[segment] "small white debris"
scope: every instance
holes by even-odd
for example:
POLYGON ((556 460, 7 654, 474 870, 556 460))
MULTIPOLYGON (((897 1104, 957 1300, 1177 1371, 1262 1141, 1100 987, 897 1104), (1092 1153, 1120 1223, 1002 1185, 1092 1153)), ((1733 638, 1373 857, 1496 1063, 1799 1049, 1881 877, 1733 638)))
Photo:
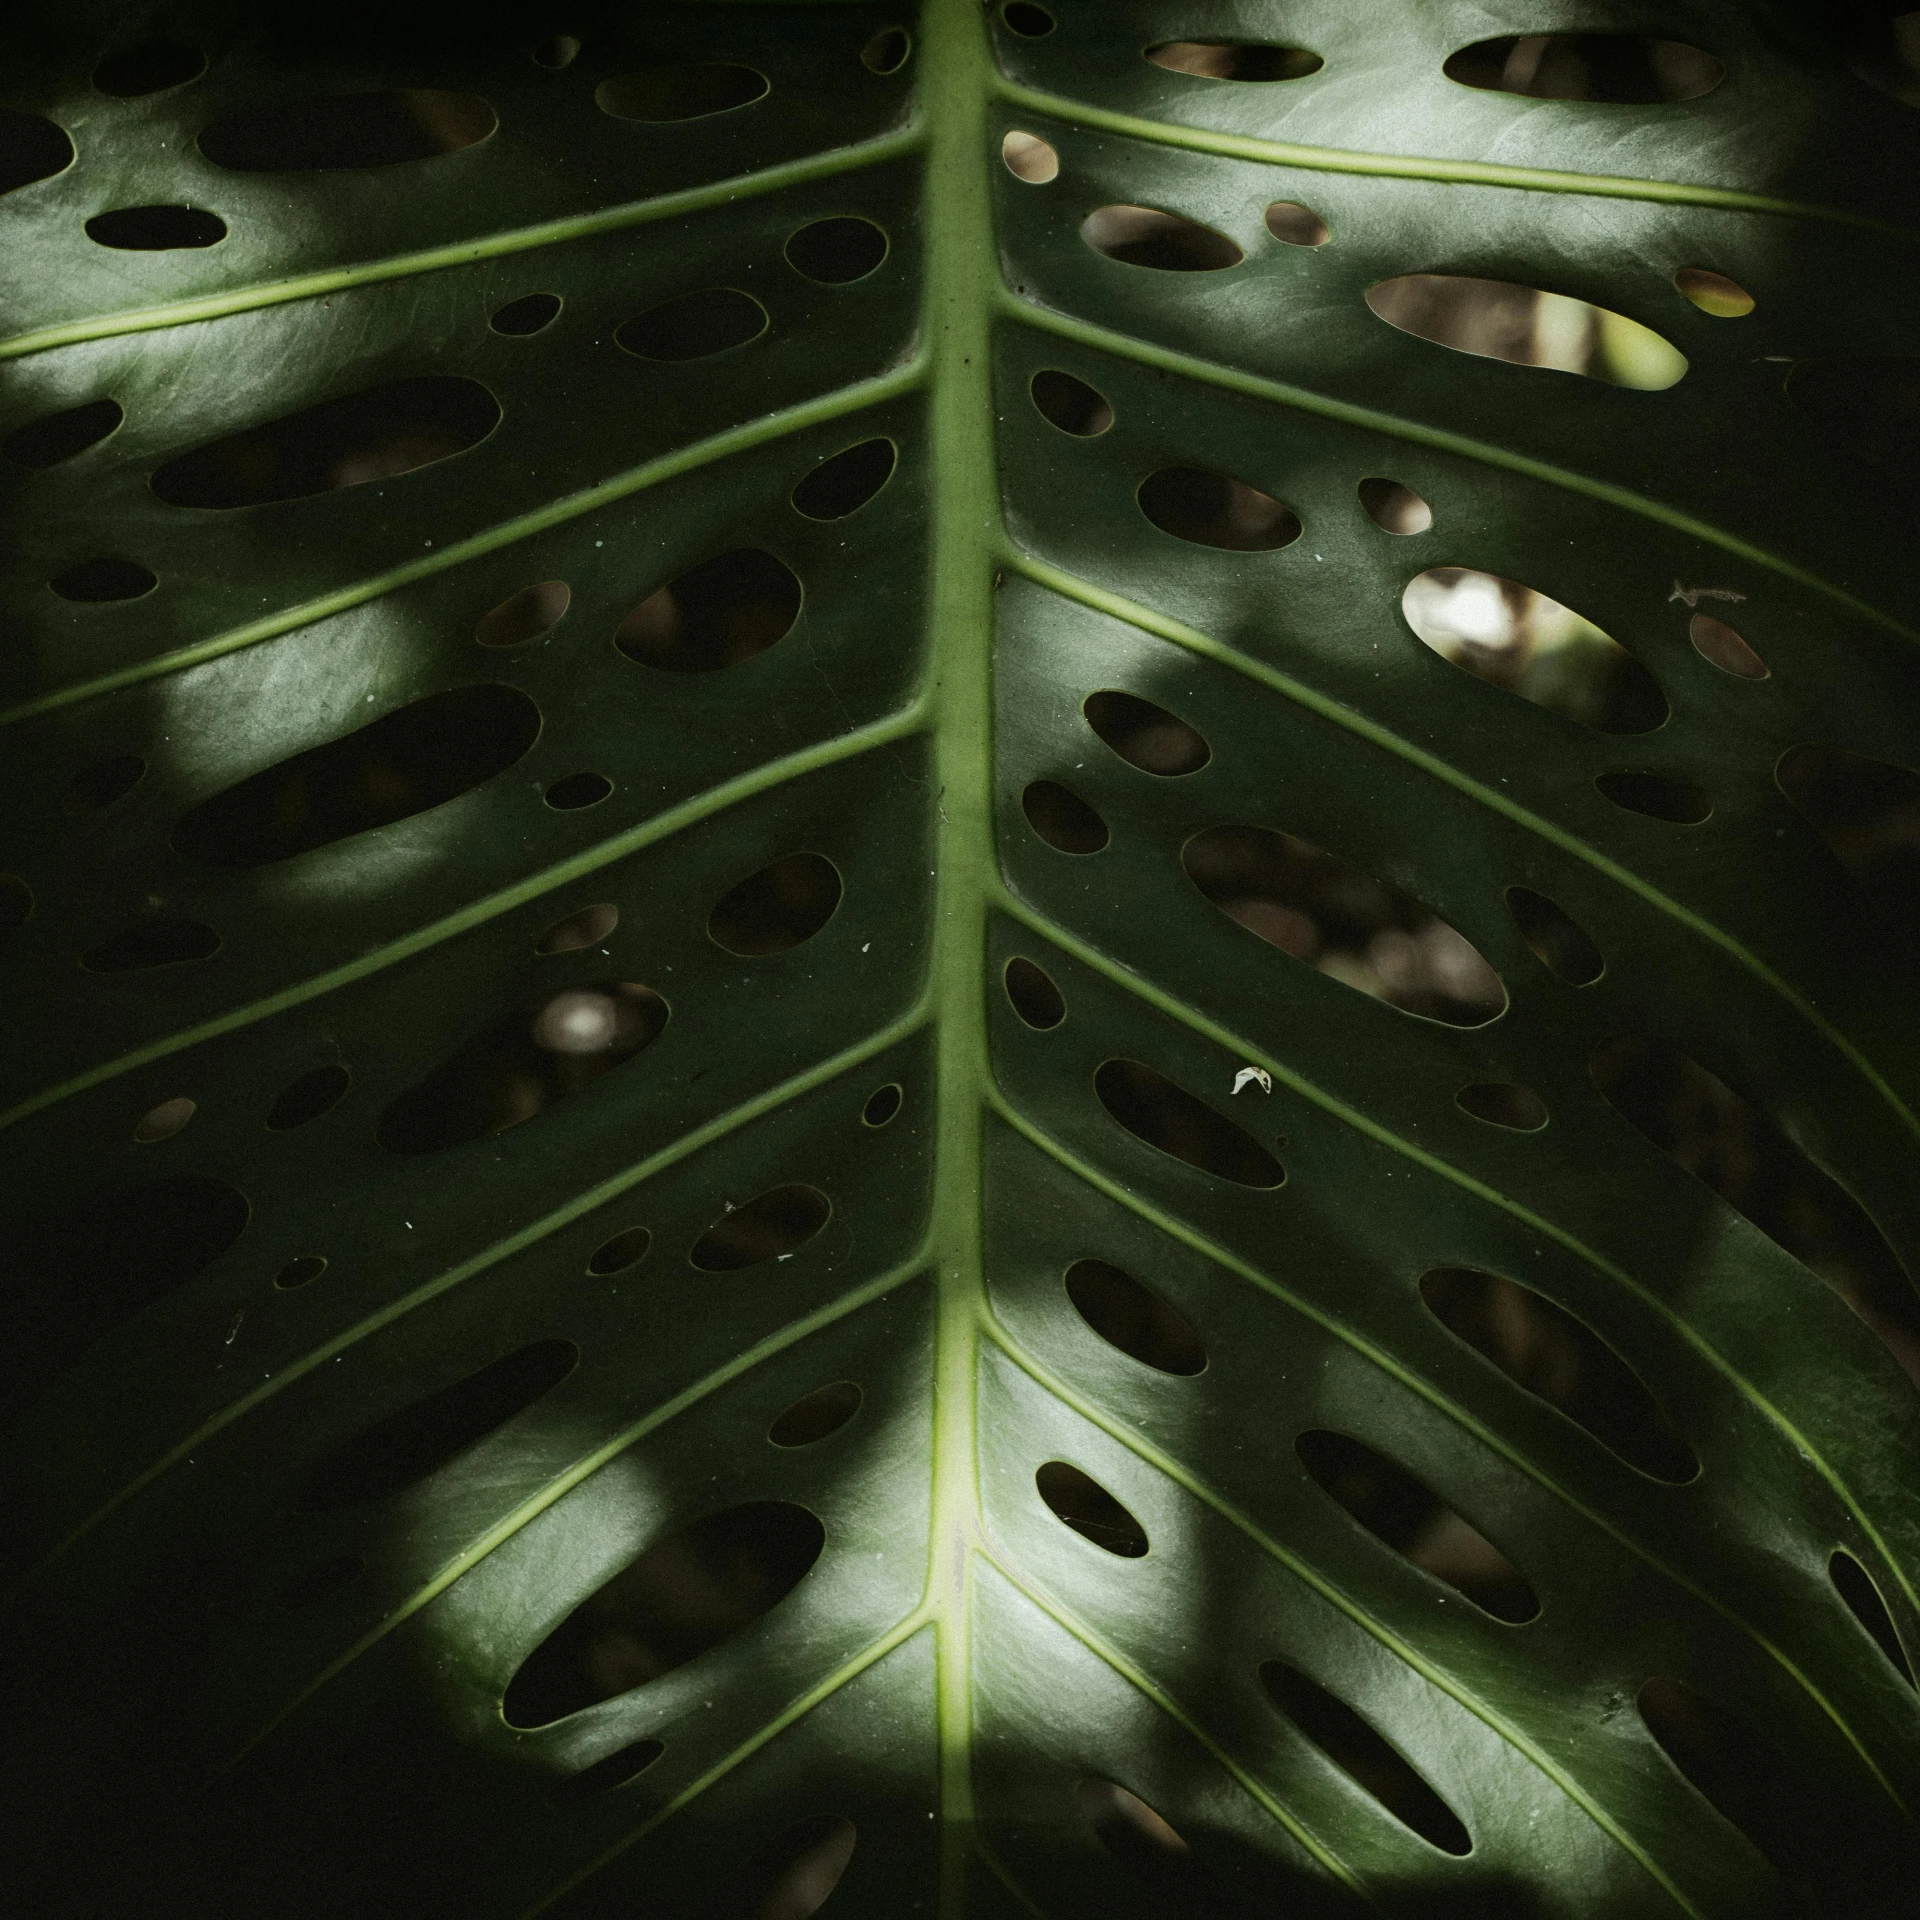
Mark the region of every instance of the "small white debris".
POLYGON ((1669 603, 1681 601, 1690 609, 1696 608, 1700 600, 1707 599, 1741 603, 1749 596, 1736 590, 1701 587, 1687 588, 1676 578, 1672 583, 1672 590, 1669 595, 1669 603))
POLYGON ((869 952, 872 942, 863 943, 860 950, 863 954, 869 952))
POLYGON ((1231 1093, 1236 1096, 1250 1084, 1257 1084, 1263 1093, 1270 1095, 1273 1088, 1272 1076, 1268 1071, 1254 1066, 1244 1066, 1236 1074, 1231 1093))

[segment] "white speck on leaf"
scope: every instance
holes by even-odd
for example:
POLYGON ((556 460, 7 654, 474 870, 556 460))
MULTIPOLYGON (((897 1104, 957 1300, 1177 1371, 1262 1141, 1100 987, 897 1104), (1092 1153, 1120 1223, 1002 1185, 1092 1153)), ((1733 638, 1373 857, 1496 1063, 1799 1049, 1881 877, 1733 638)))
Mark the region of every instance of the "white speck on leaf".
POLYGON ((1672 590, 1668 597, 1668 604, 1677 601, 1684 602, 1689 609, 1695 608, 1702 599, 1718 600, 1738 603, 1744 601, 1748 596, 1736 590, 1705 587, 1687 588, 1677 578, 1672 581, 1672 590))
POLYGON ((1272 1075, 1267 1071, 1258 1067, 1246 1066, 1237 1071, 1231 1092, 1236 1096, 1250 1084, 1257 1084, 1262 1092, 1270 1095, 1272 1091, 1272 1075))

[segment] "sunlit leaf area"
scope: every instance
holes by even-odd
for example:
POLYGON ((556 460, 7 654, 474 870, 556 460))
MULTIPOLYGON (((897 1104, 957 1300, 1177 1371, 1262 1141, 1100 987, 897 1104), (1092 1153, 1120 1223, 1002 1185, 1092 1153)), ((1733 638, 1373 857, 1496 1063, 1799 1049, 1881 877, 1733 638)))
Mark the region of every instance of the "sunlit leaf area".
POLYGON ((0 19, 0 1327, 7 1911, 28 1920, 1583 1920, 1896 1920, 1920 1886, 1920 525, 1920 15, 1889 0, 534 0, 497 6, 18 0, 0 19))

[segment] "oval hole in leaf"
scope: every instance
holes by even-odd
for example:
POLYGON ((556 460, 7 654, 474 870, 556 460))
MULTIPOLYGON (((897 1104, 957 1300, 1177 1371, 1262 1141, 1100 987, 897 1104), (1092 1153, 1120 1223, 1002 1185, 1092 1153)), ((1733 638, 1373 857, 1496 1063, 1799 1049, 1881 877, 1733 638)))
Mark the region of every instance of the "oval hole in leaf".
POLYGON ((1286 245, 1314 250, 1327 243, 1331 236, 1328 224, 1312 210, 1297 202, 1277 201, 1265 208, 1264 221, 1270 236, 1286 245))
POLYGON ((1442 1268, 1423 1274, 1418 1285, 1423 1303, 1449 1331, 1479 1353, 1524 1390, 1544 1400, 1633 1467, 1655 1479, 1674 1484, 1688 1483, 1700 1472, 1696 1456, 1636 1374, 1584 1324, 1542 1296, 1503 1277, 1468 1268, 1442 1268))
POLYGON ((86 234, 97 244, 114 250, 155 251, 202 249, 216 245, 227 236, 227 224, 212 212, 180 205, 155 205, 121 208, 91 217, 85 224, 86 234))
POLYGON ((1188 723, 1162 707, 1133 694, 1116 690, 1102 690, 1089 695, 1081 708, 1089 724, 1102 741, 1121 758, 1143 772, 1166 777, 1182 776, 1202 769, 1212 757, 1206 739, 1188 723))
POLYGON ((123 796, 142 778, 146 770, 146 761, 138 754, 122 754, 95 762, 74 775, 63 796, 63 809, 71 815, 88 815, 99 812, 123 796))
POLYGON ((1151 474, 1138 488, 1137 499, 1142 512, 1157 528, 1183 541, 1228 551, 1263 552, 1285 547, 1301 536, 1301 521, 1289 506, 1225 474, 1190 468, 1170 468, 1151 474))
POLYGON ((790 1448, 812 1445, 838 1431, 854 1417, 862 1402, 862 1390, 853 1382, 838 1382, 817 1389, 796 1401, 775 1419, 768 1431, 768 1439, 774 1445, 790 1448))
POLYGON ((331 1110, 348 1091, 351 1075, 343 1065, 330 1064, 315 1068, 293 1080, 274 1101, 264 1124, 272 1131, 288 1131, 307 1125, 331 1110))
POLYGON ((553 924, 540 939, 534 951, 542 956, 584 949, 601 944, 619 924, 619 909, 612 904, 600 903, 580 909, 553 924))
POLYGON ((560 778, 548 786, 543 795, 544 803, 550 808, 561 811, 574 811, 594 806, 609 797, 613 790, 613 783, 601 775, 590 771, 582 771, 560 778))
POLYGON ((530 56, 536 63, 550 70, 561 70, 571 65, 582 49, 582 43, 578 37, 570 34, 561 34, 549 37, 533 48, 530 56))
POLYGON ((1402 595, 1403 616, 1421 641, 1444 659, 1483 680, 1567 718, 1609 733, 1642 733, 1662 725, 1669 707, 1653 675, 1609 635, 1570 609, 1514 580, 1458 566, 1428 569, 1409 582, 1402 595))
POLYGON ((176 506, 225 510, 300 498, 398 476, 463 453, 490 434, 502 416, 493 394, 476 381, 453 375, 427 375, 389 381, 370 389, 321 403, 208 444, 161 466, 150 481, 156 496, 176 506))
POLYGON ((1734 627, 1717 617, 1697 612, 1689 620, 1689 638, 1697 653, 1711 664, 1723 671, 1746 679, 1763 679, 1769 677, 1769 670, 1757 654, 1734 627))
POLYGON ((597 1247, 587 1262, 587 1272, 597 1277, 608 1276, 625 1270, 637 1264, 648 1251, 652 1235, 645 1227, 631 1227, 612 1236, 597 1247))
POLYGON ((1304 49, 1257 43, 1174 41, 1147 49, 1146 57, 1151 63, 1168 70, 1212 79, 1248 83, 1268 83, 1304 77, 1322 69, 1323 58, 1304 49))
POLYGON ((1636 321, 1576 298, 1510 283, 1453 275, 1413 274, 1380 282, 1366 292, 1366 303, 1376 316, 1399 330, 1456 351, 1519 365, 1565 371, 1636 390, 1657 391, 1672 387, 1687 372, 1688 360, 1664 338, 1636 321))
POLYGON ((504 1132, 587 1088, 652 1044, 669 1022, 669 1006, 657 993, 637 982, 615 981, 571 988, 493 1025, 385 1109, 377 1128, 378 1142, 390 1152, 410 1156, 437 1152, 504 1132))
POLYGON ((863 46, 860 57, 862 63, 868 70, 881 75, 892 74, 904 66, 911 52, 911 38, 904 29, 892 28, 877 33, 863 46))
POLYGON ((1640 1716, 1656 1743, 1690 1784, 1771 1863, 1790 1875, 1803 1863, 1813 1866, 1811 1845, 1803 1835, 1811 1809, 1771 1741, 1682 1682, 1669 1676, 1654 1676, 1641 1687, 1636 1698, 1640 1716))
POLYGON ((1095 1093, 1114 1120, 1142 1142, 1206 1173, 1253 1189, 1273 1189, 1285 1183, 1284 1169, 1249 1133, 1147 1064, 1126 1058, 1106 1061, 1095 1074, 1095 1093))
POLYGON ((54 414, 12 432, 0 445, 0 454, 14 464, 32 470, 45 470, 73 458, 111 435, 123 422, 124 410, 112 399, 100 399, 54 414))
POLYGON ((1592 939, 1552 901, 1529 888, 1514 886, 1504 890, 1507 907, 1529 950, 1556 976, 1578 987, 1593 983, 1604 970, 1604 959, 1592 939))
POLYGON ((81 955, 80 964, 86 971, 105 974, 148 970, 207 958, 219 949, 221 941, 214 929, 202 923, 183 919, 165 919, 143 922, 101 942, 81 955))
POLYGON ((1588 1066, 1595 1086, 1622 1118, 1838 1293, 1885 1344, 1908 1373, 1920 1383, 1920 1300, 1894 1252, 1860 1203, 1759 1110, 1695 1060, 1661 1038, 1630 1034, 1604 1043, 1592 1053, 1588 1066))
POLYGON ((1193 836, 1182 850, 1183 866, 1196 887, 1230 918, 1290 956, 1306 961, 1335 980, 1415 1014, 1459 1026, 1479 1026, 1501 1014, 1507 1003, 1505 989, 1486 959, 1457 930, 1399 891, 1291 834, 1257 827, 1221 826, 1193 836))
POLYGON ((0 873, 0 952, 4 952, 31 915, 33 903, 31 890, 20 876, 9 873, 0 873))
POLYGON ((0 107, 0 196, 59 174, 72 163, 76 152, 69 137, 58 125, 40 115, 0 107))
POLYGON ((837 521, 860 509, 886 485, 897 465, 897 449, 892 441, 882 437, 866 440, 836 454, 813 469, 793 490, 790 503, 803 516, 821 522, 837 521))
POLYGON ((1624 771, 1598 776, 1593 783, 1603 796, 1621 809, 1675 824, 1700 824, 1712 814, 1711 802, 1696 787, 1676 777, 1645 771, 1624 771))
POLYGON ((689 362, 723 353, 758 338, 771 324, 765 308, 750 295, 731 288, 712 288, 685 294, 662 303, 623 323, 614 334, 616 345, 637 357, 668 363, 689 362))
POLYGON ((177 1175, 94 1197, 62 1218, 16 1234, 0 1250, 0 1281, 10 1302, 6 1343, 0 1345, 0 1402, 28 1403, 101 1340, 212 1265, 238 1241, 251 1213, 247 1200, 230 1185, 203 1175, 177 1175))
POLYGON ((542 724, 538 710, 525 694, 503 685, 477 685, 425 696, 354 731, 263 770, 192 809, 175 829, 174 844, 183 854, 223 867, 249 868, 287 859, 427 812, 479 787, 518 762, 533 744, 542 724))
POLYGON ((309 1255, 297 1257, 285 1263, 276 1275, 273 1283, 279 1290, 296 1290, 319 1278, 326 1270, 329 1263, 324 1256, 309 1255))
POLYGON ((885 1127, 898 1115, 903 1102, 903 1091, 897 1083, 890 1083, 875 1090, 864 1104, 862 1110, 862 1125, 876 1129, 885 1127))
POLYGON ((1783 793, 1870 898, 1876 910, 1911 936, 1913 917, 1920 900, 1920 772, 1829 746, 1804 745, 1791 748, 1778 762, 1774 776, 1783 793))
POLYGON ((479 645, 498 648, 519 645, 550 630, 565 615, 572 596, 568 584, 554 579, 523 588, 489 611, 476 625, 475 638, 479 645))
POLYGON ((742 957, 760 957, 788 951, 817 935, 836 911, 843 892, 842 879, 832 863, 817 853, 801 852, 778 859, 733 887, 714 908, 708 920, 708 936, 723 949, 742 957))
POLYGON ((655 124, 675 123, 731 111, 766 97, 770 86, 766 76, 744 65, 722 63, 657 65, 599 83, 593 98, 602 111, 613 117, 655 124))
POLYGON ((1021 955, 1008 960, 1003 975, 1003 984, 1009 1001, 1018 1017, 1032 1029, 1044 1031, 1057 1027, 1066 1016, 1066 1003, 1056 984, 1037 964, 1021 955))
POLYGON ((1132 1276, 1102 1260, 1082 1259, 1068 1268, 1063 1280, 1071 1304, 1096 1335, 1134 1360, 1170 1375, 1193 1376, 1203 1371, 1207 1362, 1205 1347, 1195 1329, 1167 1302, 1132 1276))
POLYGON ((619 1749, 568 1778, 557 1791, 560 1797, 570 1801, 590 1799, 623 1786, 651 1767, 665 1752, 665 1744, 657 1738, 643 1738, 619 1749))
POLYGON ((1889 1662, 1910 1688, 1915 1684, 1913 1672, 1882 1595, 1868 1572, 1851 1554, 1837 1548, 1829 1558, 1829 1575, 1837 1593, 1889 1662))
POLYGON ((541 331, 557 317, 562 307, 562 300, 557 296, 545 293, 533 293, 511 301, 494 312, 489 322, 492 331, 508 337, 528 337, 541 331))
POLYGON ((1105 822, 1097 811, 1062 784, 1048 780, 1036 780, 1023 789, 1022 808, 1029 825, 1044 842, 1062 853, 1084 855, 1099 853, 1108 845, 1110 836, 1105 822))
POLYGON ((137 1144, 154 1144, 173 1137, 183 1130, 197 1112, 197 1102, 185 1096, 178 1096, 159 1103, 142 1116, 133 1128, 132 1137, 137 1144))
POLYGON ((752 1920, 809 1920, 834 1892, 851 1861, 858 1834, 853 1822, 834 1815, 820 1815, 797 1824, 760 1852, 734 1887, 724 1912, 729 1920, 750 1915, 752 1920))
POLYGON ((1528 1088, 1514 1083, 1475 1083, 1460 1090, 1455 1097, 1456 1105, 1471 1117, 1504 1129, 1526 1133, 1539 1131, 1548 1124, 1549 1114, 1544 1102, 1528 1088))
POLYGON ((1028 184, 1047 184, 1057 178, 1060 171, 1060 160, 1057 150, 1046 140, 1027 131, 1015 129, 1005 133, 1001 145, 1001 156, 1004 165, 1015 177, 1028 184))
POLYGON ((1444 62, 1444 75, 1465 86, 1545 99, 1636 105, 1674 103, 1701 97, 1719 85, 1726 69, 1715 56, 1683 43, 1630 34, 1574 33, 1496 37, 1459 49, 1444 62))
POLYGON ((1110 1554, 1130 1558, 1144 1557, 1149 1549, 1148 1537, 1137 1519, 1108 1491, 1079 1468, 1058 1460, 1041 1465, 1036 1474, 1036 1487, 1046 1506, 1067 1526, 1110 1554))
POLYGON ((290 1611, 312 1605, 349 1585, 365 1571, 365 1558, 355 1553, 332 1557, 302 1571, 284 1584, 276 1596, 279 1605, 290 1611))
POLYGON ((655 1543, 584 1601, 523 1662, 506 1689, 501 1708, 508 1724, 519 1729, 544 1725, 657 1679, 745 1629, 782 1600, 814 1566, 825 1544, 825 1530, 815 1515, 792 1503, 759 1500, 711 1514, 655 1543))
POLYGON ((811 1186, 795 1183, 768 1190, 743 1205, 724 1212, 697 1241, 688 1257, 694 1266, 708 1272, 735 1272, 790 1255, 822 1232, 832 1213, 827 1196, 811 1186))
POLYGON ((73 602, 90 604, 122 602, 142 597, 158 586, 157 576, 149 569, 135 562, 119 558, 103 557, 85 561, 67 569, 49 582, 52 591, 61 598, 73 602))
POLYGON ((1050 424, 1075 437, 1096 437, 1109 429, 1115 417, 1111 404, 1091 386, 1072 375, 1056 369, 1044 369, 1033 376, 1029 390, 1035 406, 1050 424))
POLYGON ((322 1458, 302 1477, 294 1502, 297 1512, 327 1512, 387 1499, 434 1473, 514 1419, 564 1380, 579 1363, 580 1351, 571 1341, 550 1338, 509 1353, 477 1372, 382 1419, 322 1458))
POLYGON ((1258 1671, 1262 1685, 1276 1709, 1335 1764, 1403 1824, 1443 1852, 1463 1857, 1473 1849, 1466 1827, 1431 1786, 1393 1746, 1352 1707, 1291 1666, 1278 1660, 1265 1662, 1258 1671))
POLYGON ((1896 471, 1904 485, 1920 456, 1920 356, 1881 356, 1802 361, 1790 370, 1786 390, 1790 401, 1809 416, 1834 444, 1856 458, 1896 471))
POLYGON ((199 150, 217 167, 242 172, 308 172, 382 167, 434 158, 470 147, 488 138, 499 124, 493 108, 477 95, 440 89, 396 89, 285 101, 225 118, 204 129, 199 138, 199 150))
POLYGON ((872 221, 856 216, 834 216, 808 224, 793 233, 784 246, 785 257, 796 272, 819 283, 833 285, 849 284, 868 276, 883 263, 890 247, 886 233, 872 221))
POLYGON ((1011 31, 1023 37, 1034 38, 1043 37, 1055 30, 1056 20, 1045 8, 1028 0, 1009 0, 1002 10, 1002 20, 1011 31))
POLYGON ((1419 1568, 1445 1582, 1491 1616, 1516 1625, 1531 1620, 1541 1612, 1538 1599, 1522 1575, 1492 1543, 1416 1478, 1365 1444, 1344 1434, 1318 1430, 1301 1433, 1294 1442, 1301 1462, 1316 1483, 1365 1529, 1419 1568))
POLYGON ((1099 208, 1085 218, 1080 229, 1081 238, 1090 248, 1120 263, 1161 271, 1192 272, 1221 271, 1238 265, 1245 255, 1229 237, 1178 214, 1131 204, 1116 204, 1099 208))
MULTIPOLYGON (((1151 1892, 1171 1892, 1178 1883, 1191 1895, 1198 1876, 1192 1869, 1188 1844, 1175 1828, 1141 1798, 1112 1781, 1089 1778, 1079 1783, 1076 1796, 1083 1816, 1107 1852, 1141 1875, 1151 1892), (1171 1877, 1166 1870, 1177 1863, 1190 1870, 1171 1877)), ((1198 1908, 1175 1905, 1171 1912, 1208 1912, 1216 1903, 1207 1901, 1198 1908)))
POLYGON ((1408 486, 1383 477, 1373 477, 1360 481, 1358 492, 1363 509, 1376 526, 1391 535, 1404 536, 1427 532, 1434 522, 1430 505, 1408 486))
POLYGON ((1743 317, 1754 310, 1757 303, 1749 292, 1729 277, 1706 269, 1682 268, 1673 275, 1674 285, 1696 308, 1712 317, 1743 317))
POLYGON ((771 554, 756 548, 737 548, 694 566, 648 596, 623 619, 615 634, 615 644, 631 659, 656 670, 684 673, 716 672, 748 662, 777 643, 793 626, 802 606, 802 586, 791 570, 771 554))

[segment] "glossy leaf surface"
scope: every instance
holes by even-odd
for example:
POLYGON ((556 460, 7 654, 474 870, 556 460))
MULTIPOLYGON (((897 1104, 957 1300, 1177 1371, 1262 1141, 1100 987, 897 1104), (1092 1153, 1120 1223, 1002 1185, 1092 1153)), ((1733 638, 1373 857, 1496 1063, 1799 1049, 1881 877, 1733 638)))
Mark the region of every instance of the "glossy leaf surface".
POLYGON ((1918 1867, 1920 1080, 1908 792, 1920 754, 1911 545, 1915 108, 1797 0, 1479 7, 1126 0, 651 6, 448 26, 185 0, 144 38, 108 0, 32 1, 0 26, 0 468, 1 978, 0 1372, 7 1394, 8 1891, 32 1915, 680 1916, 1641 1915, 1895 1914, 1918 1867), (1627 727, 1541 688, 1579 655, 1538 609, 1577 610, 1658 690, 1627 727), (1376 316, 1369 290, 1422 275, 1499 292, 1426 338, 1376 316), (1612 86, 1608 32, 1699 50, 1715 86, 1612 86), (1424 645, 1401 610, 1420 577, 1470 649, 1525 658, 1527 687, 1424 645), (1698 1065, 1623 1094, 1602 1069, 1629 1039, 1698 1065), (104 563, 155 584, 115 599, 52 586, 104 563), (1700 646, 1700 613, 1732 627, 1765 676, 1700 646), (1667 386, 1632 361, 1644 328, 1685 365, 1667 386), (1448 1320, 1420 1283, 1451 1273, 1475 1289, 1448 1320), (252 127, 244 167, 203 132, 252 127))

